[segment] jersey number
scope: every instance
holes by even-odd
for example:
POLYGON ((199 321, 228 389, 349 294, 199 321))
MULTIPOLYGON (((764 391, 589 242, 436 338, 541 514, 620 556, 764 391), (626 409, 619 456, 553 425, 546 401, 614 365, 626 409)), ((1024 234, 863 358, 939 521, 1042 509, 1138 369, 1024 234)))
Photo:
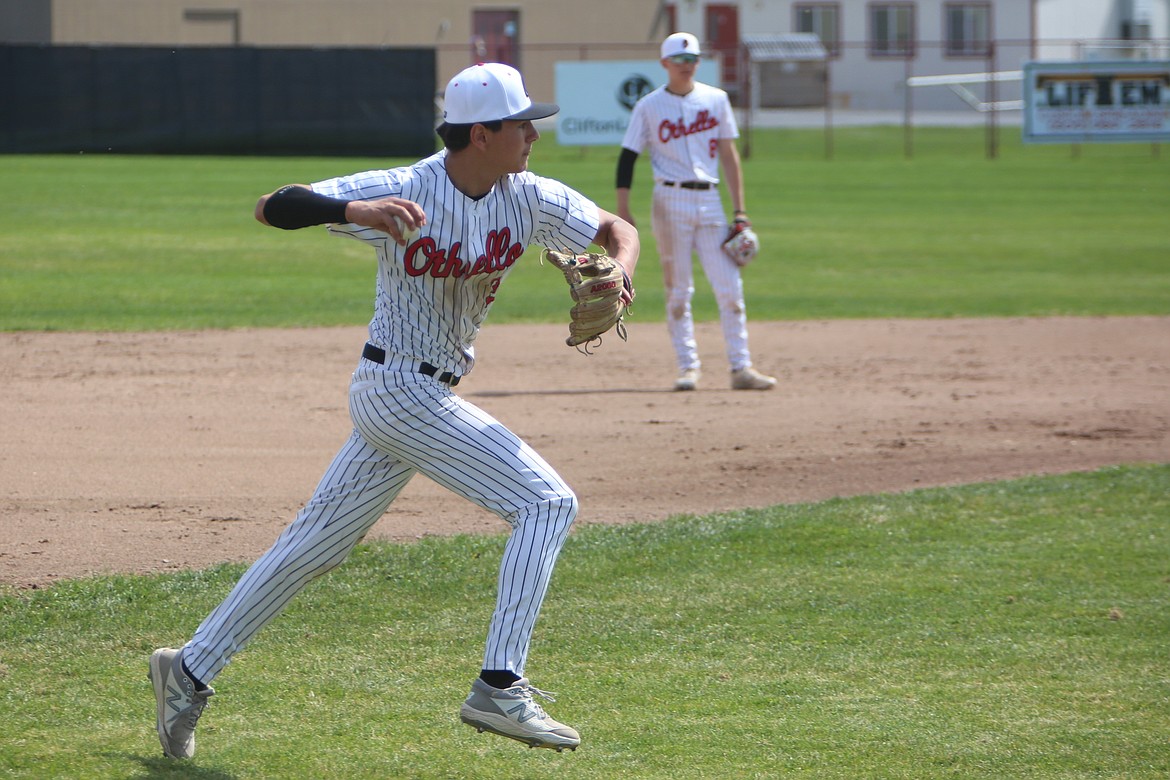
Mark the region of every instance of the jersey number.
POLYGON ((489 304, 493 302, 495 298, 495 295, 501 282, 501 278, 498 277, 491 280, 490 291, 484 301, 489 304))
POLYGON ((716 158, 718 150, 718 139, 711 139, 709 142, 709 154, 712 159, 716 158))

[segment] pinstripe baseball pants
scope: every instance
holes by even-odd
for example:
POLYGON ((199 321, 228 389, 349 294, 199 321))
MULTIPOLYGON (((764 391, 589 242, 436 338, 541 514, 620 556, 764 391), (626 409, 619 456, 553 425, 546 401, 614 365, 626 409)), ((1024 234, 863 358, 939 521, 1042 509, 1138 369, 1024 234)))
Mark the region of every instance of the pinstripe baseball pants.
POLYGON ((728 229, 718 189, 691 190, 657 184, 653 190, 652 227, 662 267, 666 294, 667 327, 680 371, 700 367, 691 303, 694 293, 692 253, 696 253, 716 299, 727 357, 732 371, 751 366, 743 285, 739 267, 723 253, 721 245, 728 229))
POLYGON ((507 669, 522 677, 534 626, 558 555, 578 510, 576 495, 538 454, 490 415, 452 393, 448 386, 417 373, 386 370, 364 360, 355 373, 350 391, 350 413, 356 429, 335 457, 311 499, 271 547, 245 573, 225 600, 205 619, 184 649, 184 660, 192 674, 207 684, 308 583, 342 563, 416 472, 420 473, 501 517, 513 527, 499 571, 496 607, 491 617, 482 668, 507 669))

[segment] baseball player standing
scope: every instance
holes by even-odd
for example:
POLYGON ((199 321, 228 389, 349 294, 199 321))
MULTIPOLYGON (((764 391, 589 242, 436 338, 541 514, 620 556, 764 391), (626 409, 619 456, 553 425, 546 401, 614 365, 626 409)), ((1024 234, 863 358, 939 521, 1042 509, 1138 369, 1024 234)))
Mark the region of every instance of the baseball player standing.
POLYGON ((437 130, 445 149, 408 167, 365 172, 305 185, 289 185, 260 198, 254 215, 261 223, 287 230, 326 224, 334 234, 362 241, 375 249, 378 260, 374 313, 348 395, 354 429, 329 466, 309 502, 181 648, 155 650, 149 662, 156 697, 158 734, 166 756, 180 758, 194 755, 194 728, 213 691, 209 685, 235 655, 311 581, 341 564, 414 475, 420 473, 504 519, 512 528, 502 559, 481 671, 460 711, 464 723, 538 747, 575 749, 581 743, 577 731, 550 718, 533 696, 549 697, 523 677, 531 636, 556 560, 579 508, 575 494, 550 465, 500 422, 452 392, 475 363, 474 341, 505 276, 529 244, 540 244, 577 253, 596 242, 632 277, 640 249, 636 229, 567 186, 527 171, 529 154, 539 135, 532 121, 556 114, 558 106, 531 102, 518 71, 501 63, 478 64, 455 75, 446 88, 444 122, 437 130))
POLYGON ((691 303, 694 292, 692 254, 696 252, 715 296, 731 372, 731 388, 742 390, 768 390, 777 382, 753 369, 749 350, 743 285, 739 266, 721 250, 729 232, 719 193, 719 170, 722 165, 737 222, 747 224, 741 163, 735 141, 739 133, 726 91, 694 80, 701 53, 697 38, 687 32, 668 35, 660 47, 661 63, 668 73, 668 83, 644 96, 634 107, 617 165, 616 184, 617 215, 634 225, 628 200, 636 158, 648 148, 655 182, 652 198, 652 227, 662 265, 665 287, 668 331, 675 351, 679 375, 674 386, 676 390, 694 390, 699 382, 701 365, 697 349, 691 303))

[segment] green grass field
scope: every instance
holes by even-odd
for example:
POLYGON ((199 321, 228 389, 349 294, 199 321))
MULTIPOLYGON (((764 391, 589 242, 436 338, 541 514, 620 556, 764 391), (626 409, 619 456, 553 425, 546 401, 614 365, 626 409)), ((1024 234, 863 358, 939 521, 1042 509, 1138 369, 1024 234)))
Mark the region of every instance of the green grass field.
MULTIPOLYGON (((1165 778, 1170 767, 1170 464, 840 500, 638 526, 577 528, 566 547, 537 631, 529 672, 536 684, 562 694, 549 712, 581 730, 585 744, 573 755, 533 750, 459 725, 456 710, 478 668, 503 536, 471 536, 361 545, 345 566, 309 587, 216 681, 217 695, 199 727, 199 755, 190 763, 165 760, 156 742, 146 660, 154 647, 183 642, 243 571, 240 565, 149 577, 95 577, 27 591, 0 588, 0 777, 7 778, 770 778, 1165 778)), ((904 158, 900 128, 837 130, 833 160, 825 160, 819 132, 756 132, 747 171, 749 207, 767 251, 746 273, 752 319, 1170 314, 1170 161, 1147 146, 1025 147, 1005 136, 999 160, 986 160, 981 130, 916 130, 914 159, 904 158)), ((359 324, 371 313, 373 259, 364 247, 313 231, 292 234, 261 228, 250 217, 256 197, 278 186, 389 163, 369 160, 82 157, 0 157, 0 330, 127 330, 359 324)), ((564 320, 564 286, 532 257, 510 276, 490 321, 564 320)), ((538 146, 534 166, 612 206, 613 149, 560 149, 549 137, 538 146)), ((661 319, 661 291, 649 238, 639 276, 639 320, 661 319)), ((646 228, 649 166, 641 160, 635 181, 636 211, 646 228)), ((714 310, 700 283, 698 316, 712 319, 714 310)))
MULTIPOLYGON (((1006 129, 1000 159, 986 160, 981 129, 918 129, 913 159, 904 158, 901 128, 837 129, 832 160, 825 160, 822 135, 815 131, 756 131, 746 171, 748 206, 766 250, 745 275, 752 319, 1149 314, 1170 314, 1170 229, 1170 154, 1154 155, 1149 145, 1095 145, 1072 157, 1067 147, 1024 146, 1006 129)), ((0 330, 121 330, 358 324, 368 321, 372 303, 373 254, 359 243, 330 236, 321 229, 289 233, 263 228, 251 218, 256 198, 282 184, 307 181, 405 161, 303 158, 167 158, 82 156, 0 157, 0 330)), ((531 253, 508 278, 490 321, 561 321, 566 304, 553 272, 531 253)), ((613 209, 614 148, 563 148, 547 137, 537 143, 532 169, 564 180, 613 209)), ((638 276, 640 320, 662 319, 662 292, 649 224, 649 163, 642 159, 635 175, 634 204, 647 244, 638 276)), ((713 299, 701 280, 695 308, 700 319, 715 318, 713 299)))
POLYGON ((361 546, 347 564, 310 587, 217 679, 217 695, 199 727, 199 755, 183 767, 162 758, 153 731, 153 698, 144 672, 151 649, 187 636, 242 572, 239 565, 165 576, 96 578, 0 597, 0 776, 15 778, 290 778, 867 778, 1163 778, 1170 774, 1170 527, 1170 467, 1158 466, 843 500, 639 526, 581 528, 567 543, 539 628, 530 671, 536 683, 562 694, 549 712, 581 729, 584 745, 575 754, 536 750, 459 725, 456 712, 476 669, 502 537, 464 537, 361 546))

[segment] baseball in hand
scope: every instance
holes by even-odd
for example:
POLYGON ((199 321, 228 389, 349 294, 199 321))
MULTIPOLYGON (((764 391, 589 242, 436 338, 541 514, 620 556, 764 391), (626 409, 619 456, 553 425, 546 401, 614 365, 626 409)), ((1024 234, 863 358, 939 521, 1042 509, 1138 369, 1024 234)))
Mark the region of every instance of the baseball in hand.
POLYGON ((408 244, 413 241, 418 237, 420 230, 416 227, 414 228, 408 227, 405 221, 398 217, 394 217, 396 225, 403 238, 408 244))

